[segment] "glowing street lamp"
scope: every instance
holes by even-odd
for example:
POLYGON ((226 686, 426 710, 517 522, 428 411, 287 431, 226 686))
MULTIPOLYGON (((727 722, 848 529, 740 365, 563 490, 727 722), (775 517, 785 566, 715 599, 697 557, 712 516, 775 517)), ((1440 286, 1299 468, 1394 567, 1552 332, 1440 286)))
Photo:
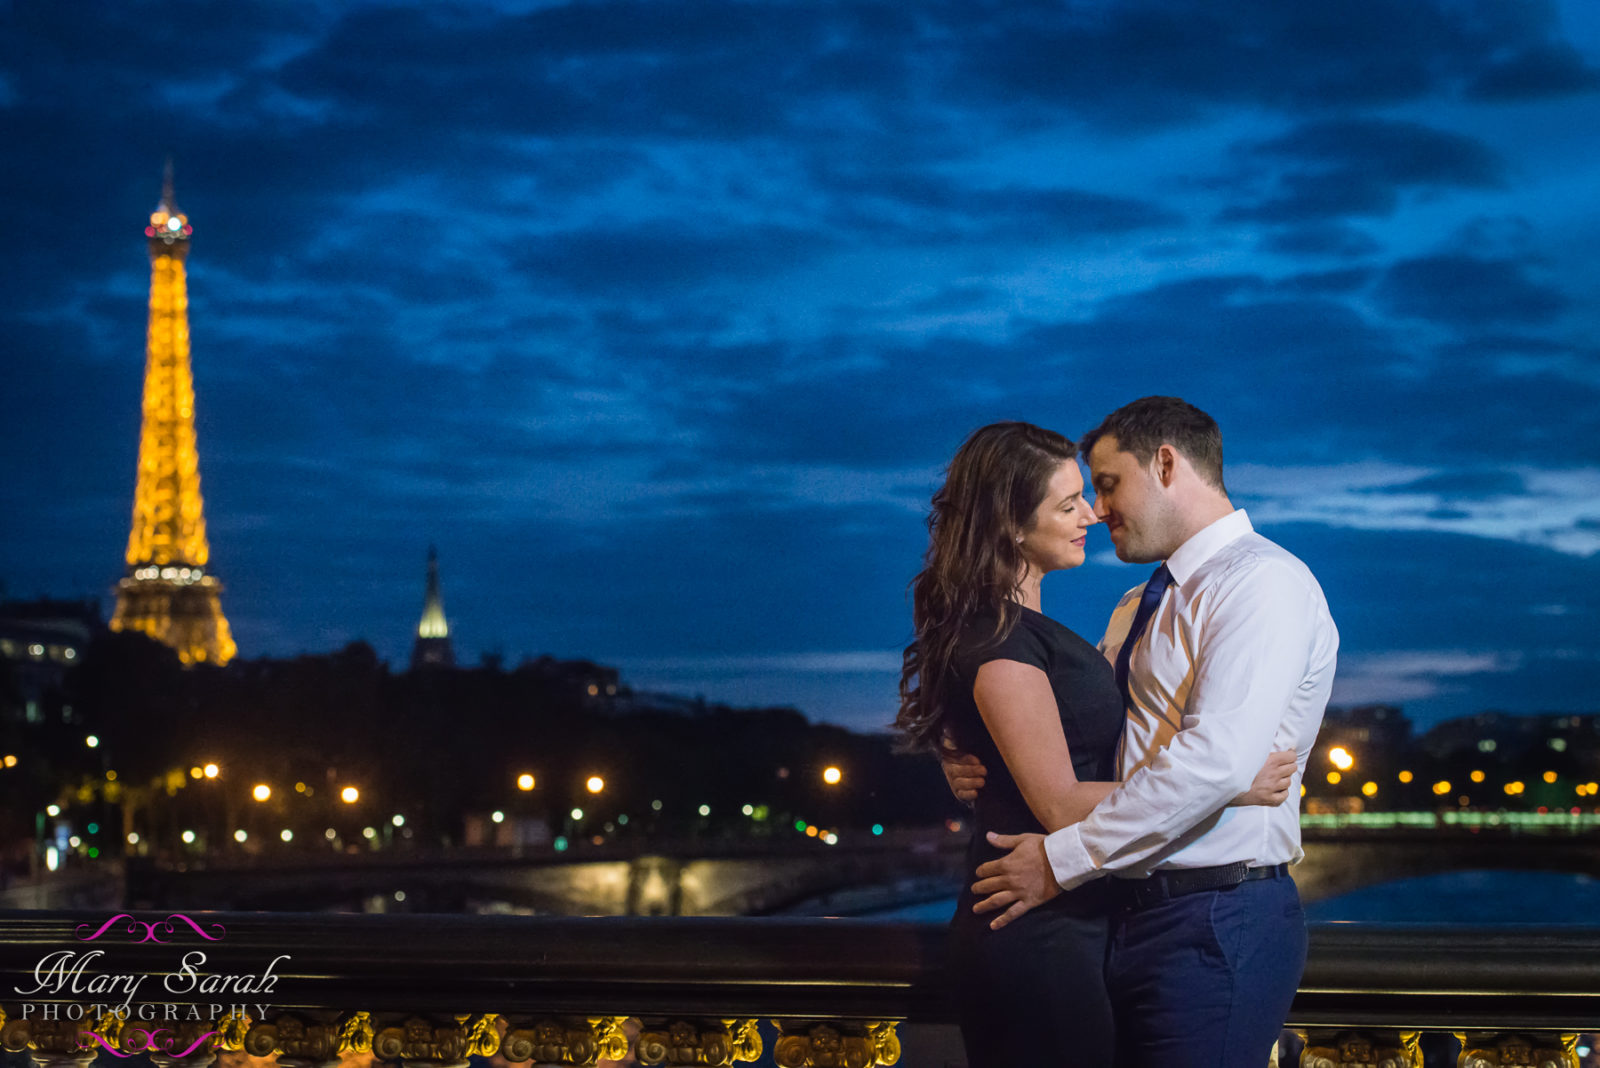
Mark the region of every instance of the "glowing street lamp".
POLYGON ((258 802, 264 802, 270 799, 272 791, 269 785, 263 783, 255 785, 252 791, 253 798, 258 802))
POLYGON ((829 766, 822 771, 822 778, 825 784, 832 786, 839 785, 842 780, 842 770, 836 766, 829 766))
POLYGON ((202 771, 205 778, 214 779, 218 777, 220 769, 216 763, 208 763, 203 766, 202 771))
POLYGON ((587 780, 585 785, 588 792, 592 794, 599 794, 605 789, 605 781, 600 775, 592 775, 587 780))
POLYGON ((1336 746, 1329 749, 1328 756, 1331 763, 1341 771, 1350 771, 1355 762, 1351 753, 1345 748, 1341 746, 1336 746))
POLYGON ((532 791, 535 787, 535 776, 526 772, 517 777, 517 785, 518 789, 525 792, 532 791))
POLYGON ((355 786, 346 786, 341 790, 340 797, 343 802, 349 804, 354 804, 360 799, 360 791, 355 786))

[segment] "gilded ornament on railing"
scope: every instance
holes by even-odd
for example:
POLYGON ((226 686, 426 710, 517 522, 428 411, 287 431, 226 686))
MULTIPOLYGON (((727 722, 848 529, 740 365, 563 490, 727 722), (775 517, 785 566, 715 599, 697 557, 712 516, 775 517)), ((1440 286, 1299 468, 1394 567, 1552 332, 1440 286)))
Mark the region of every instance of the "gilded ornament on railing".
POLYGON ((282 1014, 269 1023, 260 1023, 250 1028, 245 1036, 243 1051, 251 1056, 260 1057, 276 1056, 289 1065, 333 1064, 340 1059, 340 1031, 334 1023, 309 1020, 294 1014, 282 1014))
POLYGON ((465 1066, 470 1055, 492 1055, 498 1049, 498 1036, 495 1030, 495 1015, 463 1015, 455 1016, 455 1024, 436 1025, 420 1017, 408 1018, 403 1025, 384 1028, 373 1036, 370 1050, 377 1059, 389 1061, 426 1062, 434 1065, 465 1066))
POLYGON ((369 1053, 373 1050, 374 1030, 370 1012, 358 1011, 346 1016, 341 1022, 338 1049, 341 1054, 346 1052, 369 1053))
POLYGON ((893 1065, 899 1060, 901 1049, 894 1022, 873 1022, 853 1027, 849 1025, 809 1024, 803 1022, 774 1020, 780 1033, 774 1045, 774 1059, 779 1068, 870 1068, 893 1065))
POLYGON ((530 1026, 518 1026, 509 1030, 501 1041, 500 1054, 506 1060, 515 1063, 531 1061, 541 1065, 592 1066, 600 1060, 622 1060, 628 1056, 629 1041, 624 1029, 627 1017, 585 1017, 572 1019, 539 1019, 530 1026))
POLYGON ((1300 1033, 1306 1045, 1299 1062, 1301 1068, 1422 1068, 1423 1064, 1419 1032, 1304 1032, 1300 1033))
POLYGON ((235 1011, 230 1013, 214 1023, 218 1033, 214 1041, 215 1048, 231 1052, 242 1052, 249 1031, 253 1023, 252 1019, 247 1013, 235 1011))
POLYGON ((486 1057, 494 1056, 498 1052, 500 1044, 500 1032, 498 1028, 500 1017, 496 1014, 460 1014, 455 1016, 456 1023, 465 1035, 468 1055, 486 1057))
POLYGON ((641 1065, 706 1066, 717 1068, 739 1062, 752 1062, 759 1059, 764 1049, 756 1019, 722 1019, 719 1026, 704 1026, 686 1021, 674 1021, 664 1030, 648 1027, 641 1031, 635 1044, 635 1055, 641 1065))
POLYGON ((1456 1033, 1456 1037, 1462 1043, 1462 1053, 1458 1062, 1460 1068, 1579 1068, 1580 1061, 1576 1052, 1577 1034, 1567 1034, 1554 1036, 1475 1034, 1456 1033))

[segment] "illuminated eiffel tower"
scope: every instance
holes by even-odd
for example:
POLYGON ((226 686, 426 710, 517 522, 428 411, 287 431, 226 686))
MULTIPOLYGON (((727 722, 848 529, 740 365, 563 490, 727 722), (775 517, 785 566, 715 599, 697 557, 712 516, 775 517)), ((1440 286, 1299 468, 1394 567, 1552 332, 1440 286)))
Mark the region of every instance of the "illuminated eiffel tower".
POLYGON ((162 198, 145 231, 152 266, 138 471, 131 531, 126 554, 127 574, 119 583, 111 629, 139 631, 174 648, 183 662, 225 664, 237 651, 220 604, 221 583, 208 571, 209 553, 200 491, 188 325, 185 263, 192 228, 174 201, 171 161, 167 163, 162 198))

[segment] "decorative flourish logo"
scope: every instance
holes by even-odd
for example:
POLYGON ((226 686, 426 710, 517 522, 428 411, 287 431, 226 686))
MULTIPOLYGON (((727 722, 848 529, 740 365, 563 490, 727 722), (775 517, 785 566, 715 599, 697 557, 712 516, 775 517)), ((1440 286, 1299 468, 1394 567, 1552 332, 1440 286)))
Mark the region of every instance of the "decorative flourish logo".
POLYGON ((201 937, 211 941, 221 940, 225 933, 225 928, 219 922, 210 925, 215 934, 209 933, 184 913, 172 913, 165 920, 147 921, 138 920, 125 912, 109 917, 95 932, 86 935, 82 933, 92 924, 81 924, 75 930, 80 941, 93 941, 99 939, 119 921, 125 919, 129 921, 126 931, 131 936, 139 933, 140 928, 144 928, 144 937, 136 940, 140 943, 155 941, 165 945, 167 940, 163 935, 171 936, 180 930, 172 921, 180 920, 201 937))
POLYGON ((129 1047, 126 1051, 117 1048, 97 1031, 79 1031, 80 1048, 87 1049, 97 1042, 104 1050, 119 1058, 126 1058, 145 1053, 162 1053, 175 1058, 185 1058, 197 1050, 210 1038, 221 1033, 215 1030, 202 1034, 187 1048, 180 1052, 173 1050, 179 1039, 172 1030, 167 1028, 146 1029, 135 1027, 124 1032, 120 1043, 129 1047), (172 1036, 158 1041, 160 1035, 172 1036), (136 1040, 132 1036, 143 1036, 136 1040))

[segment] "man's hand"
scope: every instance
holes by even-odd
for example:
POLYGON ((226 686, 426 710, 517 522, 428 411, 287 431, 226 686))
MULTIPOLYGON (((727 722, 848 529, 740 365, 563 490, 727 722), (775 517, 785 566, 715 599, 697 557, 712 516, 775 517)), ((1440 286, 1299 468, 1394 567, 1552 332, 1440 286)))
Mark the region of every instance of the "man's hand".
POLYGON ((1044 849, 1044 836, 1034 833, 1018 835, 1001 835, 990 831, 986 839, 996 847, 1010 850, 1010 854, 979 866, 977 870, 978 880, 971 889, 981 897, 972 910, 980 914, 1005 909, 990 924, 991 929, 999 929, 1062 892, 1056 882, 1044 849))
POLYGON ((986 769, 976 756, 960 751, 947 741, 940 748, 941 766, 949 786, 957 800, 967 804, 972 804, 986 781, 986 769))
POLYGON ((1230 803, 1235 806, 1276 806, 1287 800, 1297 766, 1297 753, 1293 750, 1285 750, 1272 753, 1258 773, 1249 790, 1230 803))

